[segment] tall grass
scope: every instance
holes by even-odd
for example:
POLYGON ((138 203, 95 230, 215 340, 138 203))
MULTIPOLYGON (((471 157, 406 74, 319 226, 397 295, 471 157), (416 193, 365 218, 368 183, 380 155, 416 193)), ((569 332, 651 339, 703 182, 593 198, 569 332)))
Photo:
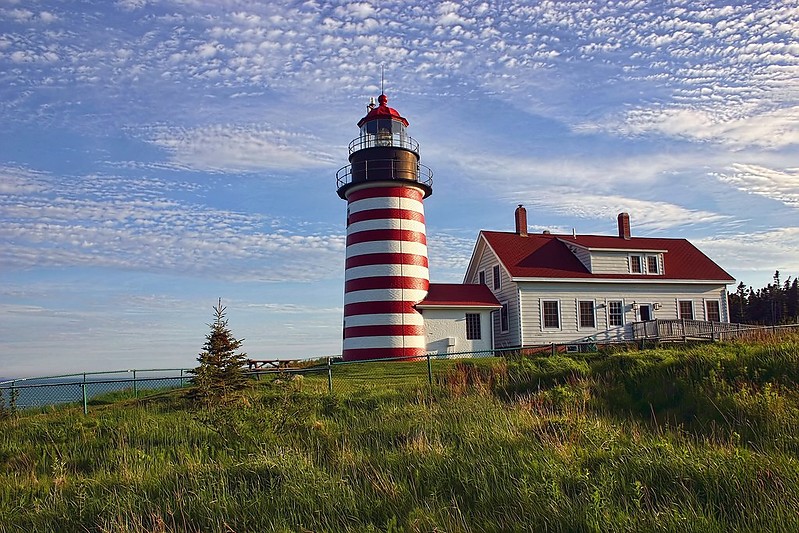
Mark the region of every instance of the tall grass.
POLYGON ((77 408, 15 417, 0 423, 0 531, 585 531, 799 531, 799 468, 796 446, 798 344, 795 339, 781 343, 720 345, 633 353, 509 361, 461 362, 439 368, 434 388, 423 385, 355 387, 344 393, 322 393, 311 380, 261 381, 239 408, 196 410, 177 392, 95 408, 87 418, 77 408))

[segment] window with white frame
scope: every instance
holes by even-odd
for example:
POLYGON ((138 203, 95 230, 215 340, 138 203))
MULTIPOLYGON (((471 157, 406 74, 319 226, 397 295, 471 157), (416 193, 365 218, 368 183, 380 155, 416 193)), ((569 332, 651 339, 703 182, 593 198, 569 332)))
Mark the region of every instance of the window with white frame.
POLYGON ((613 327, 624 326, 624 312, 623 301, 607 301, 607 314, 608 322, 609 326, 613 327))
POLYGON ((481 340, 481 318, 479 313, 465 313, 466 332, 466 336, 467 340, 481 340))
POLYGON ((578 301, 579 325, 580 328, 595 328, 596 326, 594 302, 592 301, 578 301))
POLYGON ((485 271, 479 271, 478 276, 479 284, 484 285, 486 284, 486 276, 485 271))
POLYGON ((630 258, 630 273, 643 273, 642 257, 637 255, 631 255, 630 258))
POLYGON ((503 302, 500 311, 500 332, 509 332, 509 321, 508 304, 503 302))
POLYGON ((659 274, 659 261, 658 256, 651 255, 646 257, 647 265, 647 274, 659 274))
POLYGON ((689 300, 679 300, 678 303, 678 318, 683 319, 694 320, 693 301, 689 300))
POLYGON ((716 322, 720 322, 720 305, 718 300, 705 300, 705 312, 707 321, 716 322))
POLYGON ((541 309, 542 315, 542 326, 546 329, 556 329, 560 328, 559 300, 543 300, 541 309))
POLYGON ((493 266, 493 287, 495 290, 500 289, 501 285, 500 271, 500 267, 498 265, 494 265, 496 266, 493 266))
POLYGON ((660 261, 658 255, 629 255, 629 271, 633 274, 642 274, 655 275, 660 274, 660 261))

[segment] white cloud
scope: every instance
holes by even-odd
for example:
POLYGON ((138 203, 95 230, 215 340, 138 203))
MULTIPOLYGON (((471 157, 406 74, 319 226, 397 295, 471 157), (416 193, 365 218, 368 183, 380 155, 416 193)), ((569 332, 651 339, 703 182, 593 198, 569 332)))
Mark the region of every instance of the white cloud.
POLYGON ((757 165, 733 164, 731 173, 719 173, 717 176, 719 180, 747 193, 758 195, 778 201, 790 207, 799 208, 799 168, 791 168, 783 170, 776 170, 757 165))
POLYGON ((799 227, 791 226, 764 231, 711 237, 695 239, 694 243, 717 262, 722 265, 734 265, 736 269, 742 272, 760 272, 773 273, 776 269, 795 276, 799 269, 799 256, 795 253, 799 248, 799 227))
POLYGON ((337 158, 320 149, 321 141, 313 135, 255 125, 213 125, 192 129, 156 129, 150 141, 168 150, 173 164, 187 168, 223 172, 232 172, 270 170, 287 171, 333 165, 337 158))
POLYGON ((344 236, 339 233, 301 233, 259 216, 226 211, 170 199, 163 185, 155 180, 132 181, 108 176, 91 176, 61 180, 47 174, 11 170, 4 173, 7 196, 0 196, 0 240, 5 243, 0 252, 0 259, 4 265, 15 268, 87 266, 153 272, 171 272, 197 276, 212 275, 230 280, 269 281, 291 280, 302 281, 327 278, 332 275, 328 265, 339 261, 344 251, 344 236))
POLYGON ((55 14, 47 11, 43 11, 38 14, 39 19, 43 22, 46 23, 51 23, 57 20, 58 20, 58 16, 55 14))
POLYGON ((560 215, 588 219, 613 219, 619 212, 629 212, 634 230, 640 228, 647 232, 705 224, 727 220, 729 216, 701 209, 691 209, 665 201, 643 200, 620 195, 594 194, 587 194, 584 190, 564 187, 549 187, 545 190, 533 189, 518 192, 507 199, 521 202, 529 206, 537 206, 560 215))
POLYGON ((725 144, 737 147, 753 146, 772 149, 793 145, 799 145, 799 106, 787 107, 776 110, 754 111, 743 116, 735 117, 724 116, 728 111, 724 103, 705 107, 688 107, 676 105, 665 107, 635 109, 627 113, 620 122, 608 122, 588 124, 581 124, 577 129, 583 131, 601 130, 614 131, 627 135, 640 135, 652 133, 674 137, 725 144))
POLYGON ((8 167, 0 167, 0 194, 10 196, 29 195, 41 192, 45 190, 45 186, 40 182, 42 174, 22 168, 8 167))

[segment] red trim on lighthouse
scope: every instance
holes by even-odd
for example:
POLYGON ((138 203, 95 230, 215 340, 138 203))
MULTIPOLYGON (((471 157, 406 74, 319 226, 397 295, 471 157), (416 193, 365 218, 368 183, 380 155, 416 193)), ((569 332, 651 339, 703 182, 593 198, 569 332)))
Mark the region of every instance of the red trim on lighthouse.
POLYGON ((404 301, 373 301, 369 302, 359 302, 344 305, 344 317, 351 316, 369 314, 376 314, 399 313, 408 314, 417 313, 414 302, 404 301))
POLYGON ((405 265, 410 265, 428 267, 428 258, 422 255, 398 253, 373 253, 349 257, 346 259, 345 268, 349 268, 361 266, 384 265, 400 264, 405 265))
POLYGON ((410 210, 395 208, 388 208, 386 209, 375 209, 359 211, 349 215, 348 221, 350 224, 363 221, 385 219, 399 219, 410 220, 425 223, 425 216, 419 212, 410 210))
POLYGON ((348 327, 344 329, 344 338, 383 336, 399 335, 404 336, 423 336, 425 333, 424 326, 418 325, 370 325, 366 326, 358 326, 348 327))
POLYGON ((356 349, 348 349, 343 351, 344 359, 349 361, 354 360, 367 360, 382 359, 399 358, 408 359, 425 357, 426 352, 424 348, 358 348, 356 349))
POLYGON ((398 241, 419 243, 427 245, 425 233, 408 230, 388 229, 378 229, 376 230, 367 230, 354 233, 347 235, 346 242, 347 246, 364 242, 387 241, 398 241))
POLYGON ((394 276, 377 276, 375 277, 367 277, 350 280, 345 282, 345 294, 361 290, 380 289, 406 289, 427 290, 429 286, 429 280, 422 278, 394 276))
POLYGON ((423 193, 421 190, 409 187, 372 187, 374 188, 362 189, 353 192, 346 196, 349 203, 360 200, 370 198, 384 198, 388 197, 399 198, 407 198, 421 201, 423 197, 423 193))

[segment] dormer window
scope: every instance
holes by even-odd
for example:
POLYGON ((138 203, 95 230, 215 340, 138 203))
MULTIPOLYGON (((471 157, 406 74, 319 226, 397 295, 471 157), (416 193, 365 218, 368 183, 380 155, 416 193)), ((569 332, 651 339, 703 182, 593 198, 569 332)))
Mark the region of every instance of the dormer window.
POLYGON ((659 274, 659 264, 658 257, 653 255, 649 255, 651 256, 647 256, 647 274, 659 274))
POLYGON ((640 274, 657 275, 662 273, 660 267, 660 260, 658 255, 629 255, 629 270, 631 274, 640 274))

